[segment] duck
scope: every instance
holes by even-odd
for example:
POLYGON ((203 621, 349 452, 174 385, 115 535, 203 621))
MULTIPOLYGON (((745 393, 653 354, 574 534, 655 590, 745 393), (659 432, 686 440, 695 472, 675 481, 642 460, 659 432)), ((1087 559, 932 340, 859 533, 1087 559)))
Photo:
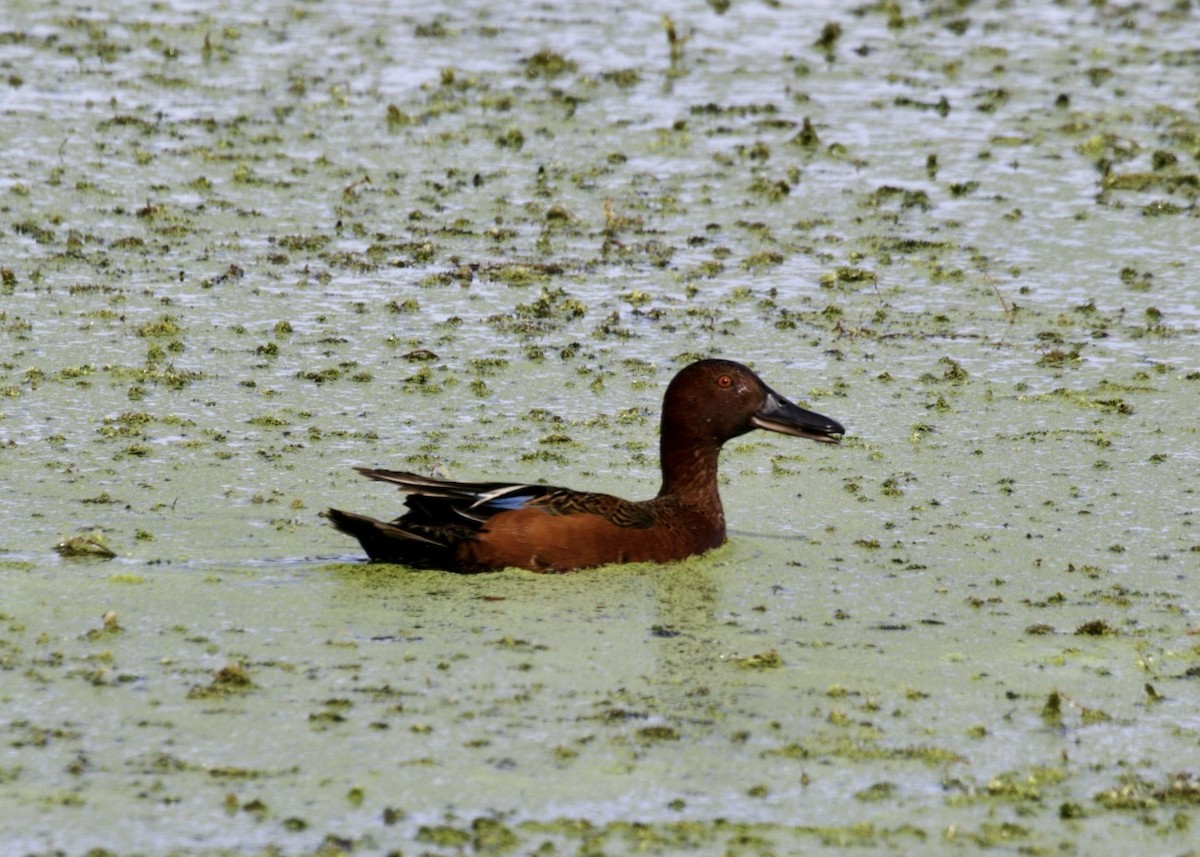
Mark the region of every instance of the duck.
POLYGON ((355 468, 363 477, 397 486, 405 495, 406 512, 391 522, 330 507, 323 514, 338 530, 357 539, 371 561, 469 574, 517 567, 536 572, 561 572, 626 563, 669 563, 702 554, 726 542, 726 521, 718 489, 718 459, 723 443, 757 429, 836 445, 846 432, 838 421, 798 406, 769 387, 751 368, 729 359, 701 359, 683 367, 668 384, 663 400, 660 437, 661 488, 653 498, 635 501, 607 494, 546 485, 495 481, 470 482, 424 476, 415 473, 363 467, 355 468))

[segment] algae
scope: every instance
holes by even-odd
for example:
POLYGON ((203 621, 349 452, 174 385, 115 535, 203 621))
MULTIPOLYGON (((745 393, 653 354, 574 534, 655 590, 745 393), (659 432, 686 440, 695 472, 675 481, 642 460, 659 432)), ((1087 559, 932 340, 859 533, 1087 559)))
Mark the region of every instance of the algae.
POLYGON ((78 7, 15 0, 4 23, 6 146, 0 148, 0 456, 9 490, 0 498, 0 669, 7 756, 0 761, 0 835, 19 853, 778 853, 838 851, 1052 853, 1187 851, 1196 807, 1194 680, 1200 669, 1191 581, 1196 570, 1194 229, 1197 146, 1194 9, 1076 3, 802 8, 725 2, 610 12, 577 4, 496 12, 482 3, 427 6, 255 3, 245 8, 78 7), (847 423, 851 435, 835 450, 750 434, 725 450, 721 478, 731 544, 673 568, 626 567, 551 579, 514 571, 467 579, 372 565, 317 516, 326 504, 397 515, 401 498, 355 479, 352 465, 406 466, 461 478, 543 480, 645 498, 657 489, 655 420, 663 386, 683 362, 716 353, 752 363, 773 387, 847 423))

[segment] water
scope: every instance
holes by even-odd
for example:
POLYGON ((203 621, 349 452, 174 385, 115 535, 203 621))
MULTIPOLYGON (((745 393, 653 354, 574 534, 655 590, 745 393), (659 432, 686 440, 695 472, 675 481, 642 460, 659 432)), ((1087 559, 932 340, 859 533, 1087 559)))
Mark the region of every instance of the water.
POLYGON ((904 852, 1184 853, 1191 845, 1196 799, 1196 426, 1196 10, 1084 5, 899 6, 738 4, 602 9, 568 2, 501 11, 487 4, 15 4, 0 23, 0 339, 0 460, 9 490, 0 498, 1 830, 14 853, 355 853, 484 851, 786 853, 859 847, 904 852), (545 577, 516 572, 465 578, 357 565, 358 549, 316 516, 328 504, 386 516, 399 498, 354 476, 351 465, 447 469, 458 477, 538 479, 644 497, 657 490, 656 411, 670 375, 693 355, 750 361, 774 388, 848 425, 840 448, 754 434, 729 445, 721 471, 731 544, 670 569, 633 567, 545 577), (74 536, 103 540, 115 559, 61 558, 53 546, 74 536), (841 25, 830 56, 816 43, 828 21, 841 25), (663 13, 683 46, 672 59, 663 13))

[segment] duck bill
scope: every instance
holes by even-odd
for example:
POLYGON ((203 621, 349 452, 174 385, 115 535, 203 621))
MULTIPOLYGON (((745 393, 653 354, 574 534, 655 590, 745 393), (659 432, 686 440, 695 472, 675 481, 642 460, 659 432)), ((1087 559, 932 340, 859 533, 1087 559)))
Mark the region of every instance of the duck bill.
POLYGON ((835 420, 800 407, 772 391, 768 390, 764 404, 750 419, 751 426, 757 428, 827 443, 838 443, 845 431, 842 425, 835 420))

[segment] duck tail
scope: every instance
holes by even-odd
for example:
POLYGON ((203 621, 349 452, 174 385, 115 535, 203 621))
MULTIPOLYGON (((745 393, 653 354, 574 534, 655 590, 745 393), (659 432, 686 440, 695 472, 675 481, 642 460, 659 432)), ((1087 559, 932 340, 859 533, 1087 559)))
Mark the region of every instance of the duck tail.
POLYGON ((445 568, 453 561, 453 545, 444 541, 440 541, 391 523, 366 516, 329 507, 323 514, 337 529, 357 539, 372 561, 395 563, 421 568, 445 568))

